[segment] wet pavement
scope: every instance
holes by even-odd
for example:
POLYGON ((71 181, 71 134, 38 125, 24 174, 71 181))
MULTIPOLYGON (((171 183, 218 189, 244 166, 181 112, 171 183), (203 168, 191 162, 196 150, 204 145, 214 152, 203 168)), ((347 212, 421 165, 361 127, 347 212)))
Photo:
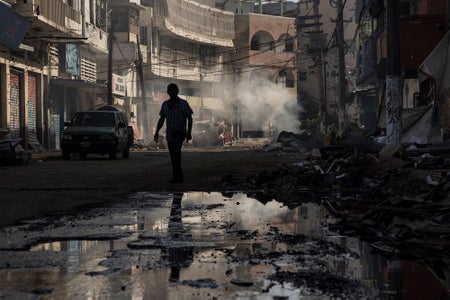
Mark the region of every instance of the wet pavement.
POLYGON ((204 192, 172 193, 137 192, 117 205, 56 213, 49 217, 25 221, 19 225, 3 228, 0 232, 0 299, 278 299, 449 299, 448 262, 445 258, 428 263, 426 257, 415 257, 411 260, 379 255, 375 246, 361 241, 356 237, 344 236, 330 230, 336 221, 324 206, 310 203, 289 207, 275 200, 261 202, 242 193, 208 193, 204 192), (433 264, 440 264, 440 268, 433 268, 433 264))

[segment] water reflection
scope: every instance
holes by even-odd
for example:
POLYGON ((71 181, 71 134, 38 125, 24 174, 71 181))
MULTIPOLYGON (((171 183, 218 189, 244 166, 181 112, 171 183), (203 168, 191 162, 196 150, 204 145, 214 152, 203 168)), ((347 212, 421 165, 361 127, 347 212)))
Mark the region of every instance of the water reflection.
MULTIPOLYGON (((145 193, 137 193, 130 203, 98 214, 88 221, 89 226, 103 226, 133 232, 129 237, 108 241, 96 240, 94 235, 84 234, 88 225, 80 221, 67 226, 79 228, 78 239, 66 240, 68 228, 41 228, 28 236, 39 236, 54 241, 33 246, 30 252, 13 253, 5 251, 1 252, 0 289, 32 293, 37 290, 48 292, 41 299, 102 299, 106 298, 125 299, 202 299, 240 297, 244 299, 269 299, 280 297, 295 299, 300 295, 307 300, 318 296, 305 297, 304 290, 291 286, 288 293, 285 285, 275 285, 267 280, 267 275, 283 270, 293 272, 304 271, 325 272, 356 280, 366 288, 375 287, 377 294, 369 294, 375 299, 448 299, 448 274, 433 273, 427 265, 417 260, 409 261, 380 256, 373 252, 373 248, 354 237, 345 237, 328 230, 328 225, 334 222, 324 207, 309 203, 290 209, 275 201, 261 203, 242 194, 225 197, 218 193, 177 193, 163 197, 145 193), (204 279, 212 279, 218 286, 210 285, 200 288, 194 286, 205 283, 204 279), (62 262, 58 256, 50 256, 56 252, 64 258, 62 262), (43 263, 39 265, 36 257, 43 259, 43 263), (188 281, 194 284, 183 285, 188 281)), ((441 266, 448 267, 444 260, 441 266)))
MULTIPOLYGON (((174 283, 180 279, 180 269, 188 267, 191 262, 192 262, 193 258, 194 247, 191 245, 182 245, 170 246, 164 250, 167 252, 170 269, 170 273, 169 280, 174 283)), ((184 227, 182 219, 182 204, 183 193, 176 193, 173 195, 173 199, 168 226, 168 239, 172 241, 186 241, 190 236, 189 232, 184 227)))

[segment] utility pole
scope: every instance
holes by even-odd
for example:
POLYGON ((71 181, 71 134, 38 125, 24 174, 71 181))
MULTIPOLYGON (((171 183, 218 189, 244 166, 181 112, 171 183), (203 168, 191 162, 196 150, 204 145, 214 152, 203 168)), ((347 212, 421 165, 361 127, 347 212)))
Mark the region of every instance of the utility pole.
POLYGON ((401 112, 400 77, 400 49, 399 45, 400 33, 400 5, 398 0, 386 1, 387 34, 387 55, 386 78, 386 143, 389 145, 396 145, 401 143, 402 128, 401 119, 401 112))
POLYGON ((339 109, 339 131, 341 134, 343 130, 342 126, 344 122, 345 118, 345 108, 346 86, 345 61, 345 52, 344 29, 344 6, 342 0, 336 0, 337 8, 337 24, 336 37, 338 52, 338 87, 339 109))
POLYGON ((298 13, 296 19, 297 47, 297 98, 300 100, 302 92, 301 80, 300 63, 301 56, 300 51, 301 46, 300 41, 300 37, 305 34, 309 40, 309 47, 307 51, 311 53, 315 66, 315 70, 317 78, 317 96, 318 100, 317 113, 317 119, 319 120, 321 129, 323 132, 326 113, 326 104, 324 86, 325 75, 323 66, 324 64, 324 49, 325 51, 324 42, 325 38, 321 29, 322 24, 320 21, 322 16, 319 10, 319 0, 306 0, 298 2, 298 13), (302 15, 301 4, 309 4, 311 1, 313 5, 313 11, 312 15, 309 14, 310 10, 309 9, 305 10, 305 14, 302 15))
POLYGON ((313 1, 314 22, 315 26, 314 33, 311 33, 316 37, 315 42, 318 44, 315 46, 317 53, 317 62, 316 60, 317 68, 317 74, 319 106, 319 113, 320 129, 322 133, 326 131, 325 125, 327 112, 325 91, 324 87, 326 79, 326 73, 324 73, 324 51, 323 38, 321 27, 322 23, 320 21, 321 17, 319 9, 319 1, 313 1))
POLYGON ((143 136, 145 141, 153 136, 152 131, 152 124, 151 119, 149 116, 149 112, 147 108, 147 102, 145 93, 145 89, 143 75, 143 71, 142 67, 143 61, 142 55, 140 47, 140 40, 138 35, 137 37, 137 41, 138 59, 136 63, 136 66, 139 78, 139 83, 141 91, 141 95, 143 112, 141 115, 143 116, 143 125, 144 123, 143 130, 144 128, 143 136))
POLYGON ((113 49, 114 35, 113 31, 114 31, 113 21, 112 12, 111 14, 109 27, 108 34, 108 62, 107 83, 107 102, 108 106, 113 104, 112 88, 112 67, 113 49))

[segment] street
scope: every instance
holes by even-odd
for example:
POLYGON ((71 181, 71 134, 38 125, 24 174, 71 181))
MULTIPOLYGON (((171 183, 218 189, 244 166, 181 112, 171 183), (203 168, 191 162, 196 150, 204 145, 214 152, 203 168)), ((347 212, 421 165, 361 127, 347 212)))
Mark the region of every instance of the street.
POLYGON ((0 251, 0 299, 13 299, 186 299, 290 300, 305 299, 414 299, 437 300, 450 298, 450 0, 409 1, 217 0, 56 0, 34 1, 0 0, 0 251))
POLYGON ((90 156, 86 159, 73 158, 65 162, 57 152, 36 156, 30 164, 19 166, 1 166, 0 171, 1 180, 0 281, 0 298, 11 299, 301 299, 406 299, 412 295, 422 299, 448 299, 448 255, 430 257, 425 253, 412 257, 382 254, 376 242, 365 242, 357 237, 338 233, 332 228, 341 220, 332 216, 325 200, 287 205, 276 197, 260 200, 252 197, 251 185, 242 185, 232 190, 223 183, 222 177, 250 178, 261 172, 275 170, 281 165, 287 166, 302 160, 298 153, 266 152, 256 149, 216 148, 202 149, 186 148, 183 153, 183 163, 186 179, 184 184, 169 184, 170 168, 168 153, 163 150, 131 152, 130 159, 109 160, 106 156, 90 156))
MULTIPOLYGON (((274 201, 265 205, 240 193, 228 198, 218 193, 197 192, 172 194, 139 192, 112 206, 94 208, 84 211, 55 214, 48 218, 26 222, 19 226, 4 229, 0 233, 0 295, 8 299, 300 299, 331 299, 336 295, 353 299, 373 298, 375 290, 364 282, 366 275, 355 273, 362 267, 357 240, 344 241, 341 237, 335 235, 322 239, 326 231, 318 225, 324 218, 324 210, 314 205, 307 205, 291 210, 274 201), (348 243, 350 250, 339 246, 342 242, 348 243)), ((372 256, 366 251, 363 259, 372 256)), ((371 273, 368 278, 375 279, 371 273)))
POLYGON ((159 151, 138 151, 132 152, 129 159, 108 160, 108 156, 93 155, 84 160, 76 157, 68 161, 61 160, 60 152, 48 153, 41 155, 36 154, 32 163, 22 166, 0 166, 0 190, 1 194, 0 225, 6 225, 25 217, 32 217, 63 209, 68 209, 83 205, 94 205, 98 203, 114 202, 135 191, 221 191, 226 188, 220 183, 222 177, 229 174, 238 174, 242 176, 253 175, 262 170, 275 167, 284 162, 294 162, 299 160, 298 155, 294 154, 277 155, 260 151, 237 151, 226 148, 212 148, 204 150, 189 148, 183 150, 183 165, 186 178, 184 184, 169 184, 171 176, 171 166, 168 152, 163 150, 159 151))

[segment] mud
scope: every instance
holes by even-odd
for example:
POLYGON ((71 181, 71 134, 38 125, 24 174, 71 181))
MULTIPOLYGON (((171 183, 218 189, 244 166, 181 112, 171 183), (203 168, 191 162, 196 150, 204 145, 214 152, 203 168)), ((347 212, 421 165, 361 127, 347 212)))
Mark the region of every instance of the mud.
POLYGON ((419 287, 430 295, 445 294, 448 289, 446 282, 434 274, 426 265, 417 260, 392 260, 372 253, 373 247, 355 237, 342 235, 329 229, 337 222, 325 206, 310 203, 291 208, 275 200, 261 202, 241 193, 213 193, 193 192, 181 194, 137 192, 120 204, 80 211, 56 213, 50 217, 24 222, 19 226, 7 227, 0 231, 0 295, 9 299, 181 299, 388 299, 398 298, 418 292, 405 280, 398 280, 399 276, 418 275, 427 286, 419 287))

